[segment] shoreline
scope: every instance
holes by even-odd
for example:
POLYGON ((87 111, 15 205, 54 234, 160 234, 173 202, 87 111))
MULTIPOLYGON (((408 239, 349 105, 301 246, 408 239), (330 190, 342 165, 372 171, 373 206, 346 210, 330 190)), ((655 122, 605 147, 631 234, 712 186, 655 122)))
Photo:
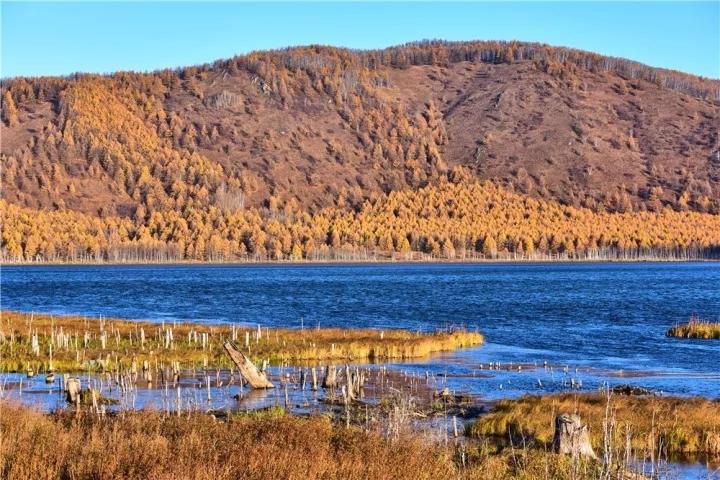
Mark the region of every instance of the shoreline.
POLYGON ((560 265, 627 264, 641 264, 720 263, 720 258, 704 258, 682 259, 648 257, 633 259, 521 259, 474 259, 470 258, 460 259, 385 259, 371 260, 367 259, 349 260, 294 260, 202 261, 188 260, 166 261, 137 261, 113 262, 109 261, 67 262, 62 261, 52 262, 10 262, 0 261, 0 268, 7 267, 79 266, 228 266, 292 266, 351 266, 374 265, 386 266, 395 265, 541 265, 556 264, 560 265))

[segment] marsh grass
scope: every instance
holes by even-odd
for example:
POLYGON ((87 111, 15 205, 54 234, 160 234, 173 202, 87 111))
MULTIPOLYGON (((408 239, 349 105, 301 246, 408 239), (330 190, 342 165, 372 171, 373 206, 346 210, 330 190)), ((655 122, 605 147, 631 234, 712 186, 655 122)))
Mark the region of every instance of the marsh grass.
POLYGON ((711 322, 692 316, 688 322, 674 326, 667 331, 667 336, 679 338, 694 339, 720 339, 720 322, 711 322))
POLYGON ((609 440, 613 448, 625 449, 628 444, 638 457, 679 454, 702 454, 720 459, 720 402, 697 398, 689 398, 646 396, 612 396, 609 402, 604 394, 563 394, 544 396, 526 396, 516 400, 499 401, 491 413, 480 418, 469 427, 469 435, 476 438, 493 438, 500 447, 506 447, 509 440, 528 442, 542 448, 548 448, 553 438, 555 416, 562 412, 578 413, 589 426, 591 442, 596 451, 603 447, 608 411, 612 419, 615 432, 609 440))
POLYGON ((0 400, 0 478, 11 480, 18 479, 174 479, 244 479, 259 480, 292 479, 313 480, 392 479, 429 480, 448 479, 599 480, 601 471, 596 463, 574 462, 567 457, 525 448, 490 455, 470 444, 432 442, 415 434, 403 433, 392 438, 356 427, 347 428, 323 416, 301 418, 283 414, 281 409, 218 417, 196 412, 177 416, 142 410, 101 417, 88 413, 59 412, 47 414, 0 400))
POLYGON ((0 477, 8 479, 55 479, 59 478, 146 479, 308 479, 319 478, 338 479, 383 478, 432 479, 457 477, 457 469, 448 454, 433 446, 407 437, 391 444, 379 436, 354 429, 341 428, 322 417, 303 418, 281 415, 232 416, 221 422, 208 415, 195 414, 176 417, 145 411, 100 419, 96 416, 60 413, 48 416, 20 407, 3 403, 0 424, 3 440, 0 444, 0 477))
POLYGON ((320 361, 373 361, 418 358, 434 353, 483 344, 483 337, 479 333, 459 330, 424 333, 398 330, 342 329, 308 328, 304 329, 274 329, 187 323, 156 323, 110 319, 93 319, 76 316, 54 316, 3 311, 0 315, 0 369, 7 372, 42 371, 97 371, 115 369, 119 367, 138 368, 146 361, 152 366, 178 361, 182 368, 208 367, 219 368, 232 366, 221 344, 228 339, 236 341, 253 360, 281 363, 320 361))

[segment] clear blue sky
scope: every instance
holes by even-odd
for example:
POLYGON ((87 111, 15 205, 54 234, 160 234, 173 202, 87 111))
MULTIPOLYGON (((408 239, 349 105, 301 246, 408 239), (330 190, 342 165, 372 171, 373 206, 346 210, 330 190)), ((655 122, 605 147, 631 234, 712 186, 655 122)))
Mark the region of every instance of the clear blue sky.
POLYGON ((535 41, 578 48, 632 59, 655 66, 670 68, 715 78, 720 77, 720 2, 596 2, 396 3, 264 3, 134 2, 112 3, 90 2, 71 3, 9 2, 2 0, 2 40, 0 76, 69 74, 75 72, 109 72, 117 70, 149 70, 203 63, 255 50, 316 43, 357 48, 378 48, 420 39, 468 40, 479 39, 535 41))

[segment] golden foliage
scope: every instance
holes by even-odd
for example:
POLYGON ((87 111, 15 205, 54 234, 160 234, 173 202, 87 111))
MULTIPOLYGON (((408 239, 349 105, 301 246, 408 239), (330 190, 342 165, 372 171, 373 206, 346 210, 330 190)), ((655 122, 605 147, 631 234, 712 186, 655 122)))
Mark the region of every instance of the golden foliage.
MULTIPOLYGON (((2 258, 6 261, 200 261, 401 258, 632 258, 652 256, 675 258, 711 256, 718 254, 718 217, 689 211, 717 211, 710 183, 688 179, 688 190, 678 194, 654 185, 639 206, 654 212, 639 212, 625 189, 609 194, 606 207, 618 214, 606 214, 523 197, 490 185, 473 183, 473 174, 462 168, 449 169, 442 152, 449 139, 438 106, 431 101, 408 105, 392 98, 387 69, 468 61, 490 63, 527 61, 564 79, 580 68, 597 72, 612 71, 630 79, 641 79, 706 99, 717 95, 717 82, 578 51, 516 42, 420 42, 383 50, 361 52, 317 46, 254 53, 209 65, 143 74, 122 72, 110 76, 78 75, 68 78, 13 79, 2 82, 4 121, 16 124, 18 107, 25 122, 41 100, 55 115, 12 153, 1 154, 3 191, 15 194, 13 202, 0 202, 2 229, 2 258), (351 157, 362 170, 347 190, 328 184, 328 209, 303 211, 298 207, 299 190, 294 198, 283 198, 290 186, 276 187, 276 178, 245 168, 208 159, 200 147, 215 142, 224 125, 191 120, 169 106, 169 92, 192 97, 211 105, 243 106, 251 112, 258 98, 245 103, 238 94, 224 91, 206 98, 201 83, 212 73, 244 75, 264 103, 303 110, 307 104, 330 112, 353 141, 326 141, 325 152, 341 165, 351 157), (265 202, 266 208, 245 208, 245 197, 252 198, 265 202), (673 201, 679 213, 662 209, 673 201), (19 205, 41 206, 45 209, 24 208, 19 205)), ((274 149, 273 131, 258 139, 264 151, 274 149)), ((224 137, 241 138, 245 133, 232 126, 224 137)), ((530 181, 525 169, 517 172, 519 184, 530 181)), ((292 135, 318 136, 309 129, 292 135)))
POLYGON ((18 116, 17 108, 13 99, 9 91, 6 90, 2 96, 2 118, 5 123, 10 127, 17 125, 18 121, 18 116))
POLYGON ((2 222, 2 251, 5 259, 11 261, 153 261, 188 260, 215 261, 285 259, 367 258, 372 255, 396 255, 408 259, 411 251, 437 258, 631 258, 647 257, 680 258, 716 255, 720 246, 720 216, 666 209, 657 212, 599 213, 526 197, 502 189, 489 183, 455 184, 443 180, 439 185, 412 191, 393 192, 366 203, 356 212, 338 208, 326 208, 314 214, 289 211, 280 216, 276 211, 254 209, 225 211, 212 207, 137 214, 135 220, 109 216, 101 219, 69 211, 36 211, 0 201, 0 218, 2 222))

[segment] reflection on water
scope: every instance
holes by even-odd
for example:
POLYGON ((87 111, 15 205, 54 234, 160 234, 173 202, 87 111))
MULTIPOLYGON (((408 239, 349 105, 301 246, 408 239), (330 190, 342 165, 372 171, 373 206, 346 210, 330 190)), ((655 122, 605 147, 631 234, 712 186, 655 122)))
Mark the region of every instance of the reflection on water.
MULTIPOLYGON (((160 380, 163 376, 162 371, 153 373, 154 381, 144 380, 142 374, 125 374, 120 376, 116 373, 81 374, 73 377, 79 378, 83 389, 92 388, 103 398, 111 401, 106 405, 107 410, 150 408, 162 411, 249 411, 274 407, 282 407, 296 414, 318 413, 341 401, 341 387, 326 389, 321 387, 323 369, 317 369, 317 382, 314 387, 309 367, 282 367, 268 367, 267 375, 277 388, 254 390, 242 382, 237 371, 225 369, 190 370, 180 372, 176 378, 170 373, 166 373, 167 382, 160 380)), ((363 390, 362 401, 371 405, 388 394, 398 391, 430 401, 433 393, 445 387, 445 380, 438 377, 426 376, 390 369, 382 365, 349 365, 350 370, 361 369, 366 381, 363 390)), ((48 383, 46 374, 39 374, 29 378, 26 374, 9 373, 0 375, 0 398, 10 399, 48 411, 67 407, 66 395, 63 389, 63 375, 57 375, 48 383)), ((338 377, 343 379, 344 369, 339 369, 338 377)))

